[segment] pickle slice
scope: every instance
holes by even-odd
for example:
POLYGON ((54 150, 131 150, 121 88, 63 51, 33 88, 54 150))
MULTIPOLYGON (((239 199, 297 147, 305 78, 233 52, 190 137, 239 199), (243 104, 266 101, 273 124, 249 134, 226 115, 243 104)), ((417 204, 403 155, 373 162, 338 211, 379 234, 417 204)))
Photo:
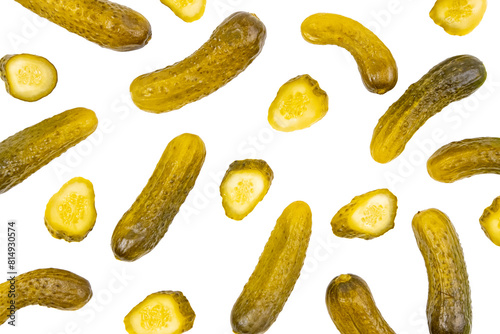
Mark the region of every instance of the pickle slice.
POLYGON ((262 160, 248 159, 233 162, 229 167, 222 181, 220 188, 220 193, 222 198, 222 202, 226 215, 230 218, 236 220, 241 220, 247 216, 266 195, 271 185, 274 176, 273 172, 267 163, 262 160))
POLYGON ((394 222, 397 209, 397 200, 396 196, 386 189, 379 189, 357 196, 347 205, 341 208, 333 218, 331 222, 332 229, 334 234, 340 237, 349 238, 362 238, 368 240, 381 236, 394 227, 394 222))
POLYGON ((7 55, 0 60, 0 74, 6 85, 6 89, 9 94, 18 99, 28 102, 33 102, 41 99, 51 93, 55 87, 58 79, 57 72, 53 64, 43 57, 29 54, 20 54, 16 55, 7 55))
POLYGON ((480 219, 480 223, 482 228, 486 235, 495 245, 500 246, 500 196, 493 200, 493 203, 489 207, 485 209, 480 219))
POLYGON ((147 297, 130 311, 124 320, 126 329, 129 334, 179 334, 189 330, 194 326, 195 314, 188 301, 182 292, 174 291, 163 291, 151 294, 147 297))
POLYGON ((328 110, 328 97, 325 91, 321 89, 317 81, 305 73, 290 80, 281 87, 278 92, 276 97, 269 108, 268 119, 271 126, 278 131, 289 132, 307 128, 322 119, 326 114, 328 110))
POLYGON ((50 199, 46 207, 45 216, 45 225, 53 237, 59 239, 63 239, 69 242, 78 242, 83 240, 93 228, 96 221, 95 196, 92 183, 88 180, 80 177, 75 177, 62 186, 60 190, 50 199))
POLYGON ((487 6, 487 0, 437 0, 429 15, 437 25, 441 26, 448 34, 462 36, 472 32, 480 23, 485 13, 487 6))
POLYGON ((201 18, 205 11, 206 4, 206 0, 161 0, 161 2, 172 10, 174 14, 186 22, 192 22, 197 20, 201 18))

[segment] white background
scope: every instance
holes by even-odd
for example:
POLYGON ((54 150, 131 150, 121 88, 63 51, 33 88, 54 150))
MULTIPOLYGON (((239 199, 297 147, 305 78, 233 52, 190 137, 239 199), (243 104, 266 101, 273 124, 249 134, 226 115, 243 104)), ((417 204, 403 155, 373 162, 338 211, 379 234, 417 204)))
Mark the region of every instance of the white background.
POLYGON ((279 214, 294 200, 305 200, 313 210, 313 233, 300 280, 269 334, 324 332, 337 333, 324 305, 324 293, 330 280, 342 273, 355 273, 366 280, 385 319, 398 334, 428 333, 425 314, 427 295, 427 274, 411 229, 412 216, 418 211, 435 206, 449 215, 460 236, 469 272, 473 304, 473 328, 475 333, 492 333, 497 326, 500 294, 498 287, 500 249, 486 238, 477 220, 500 192, 500 176, 490 175, 477 176, 451 184, 441 184, 428 177, 424 162, 439 147, 451 141, 476 136, 499 136, 500 70, 498 42, 500 3, 492 1, 480 26, 466 37, 449 36, 428 17, 433 1, 390 0, 320 1, 209 0, 204 18, 192 24, 184 23, 158 0, 139 1, 120 0, 149 18, 154 36, 144 49, 123 54, 104 49, 36 16, 12 0, 0 2, 0 54, 25 52, 45 56, 58 68, 59 82, 53 93, 37 103, 21 102, 0 90, 0 140, 38 122, 70 108, 85 107, 95 110, 101 125, 89 139, 69 151, 8 192, 0 195, 0 263, 6 262, 5 236, 7 219, 17 219, 19 230, 19 272, 50 267, 68 269, 90 280, 94 293, 92 301, 80 311, 66 312, 40 307, 28 307, 18 312, 18 328, 2 325, 2 333, 125 333, 123 317, 150 293, 162 290, 183 290, 197 315, 192 333, 231 334, 229 318, 231 308, 254 268, 279 214), (179 110, 157 115, 141 111, 132 104, 128 91, 131 81, 139 75, 183 59, 198 48, 225 17, 238 9, 256 13, 269 29, 264 51, 245 72, 214 94, 179 110), (207 144, 207 158, 196 184, 163 240, 150 254, 132 264, 115 261, 109 244, 113 228, 144 187, 169 140, 184 132, 197 133, 207 144), (449 57, 465 53, 475 55, 484 62, 489 74, 485 85, 471 97, 450 106, 427 122, 414 136, 400 157, 385 166, 372 161, 369 150, 372 132, 380 116, 414 82, 436 64, 449 57), (383 96, 369 93, 364 87, 352 56, 340 47, 310 45, 301 38, 300 24, 308 15, 318 12, 337 13, 356 19, 377 33, 394 55, 399 68, 398 86, 383 96), (76 176, 89 178, 95 186, 98 216, 95 228, 82 243, 70 243, 52 238, 43 223, 45 204, 63 183, 76 176), (330 110, 323 120, 306 130, 289 133, 274 132, 267 122, 267 110, 279 87, 290 78, 308 72, 330 96, 330 110), (355 196, 379 188, 389 188, 399 198, 395 229, 372 241, 340 239, 331 234, 330 219, 355 196), (246 158, 264 158, 274 170, 275 178, 267 196, 248 217, 239 223, 225 217, 218 190, 221 177, 233 160, 246 158))

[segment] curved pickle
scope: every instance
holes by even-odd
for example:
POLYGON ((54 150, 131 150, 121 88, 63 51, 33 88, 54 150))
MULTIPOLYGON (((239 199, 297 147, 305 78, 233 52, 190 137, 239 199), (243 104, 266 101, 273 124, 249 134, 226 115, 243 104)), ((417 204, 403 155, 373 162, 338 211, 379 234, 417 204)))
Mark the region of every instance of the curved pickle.
POLYGON ((8 281, 0 284, 0 325, 6 322, 10 317, 11 306, 15 304, 15 311, 30 305, 38 305, 53 308, 60 310, 78 310, 88 303, 92 296, 92 292, 90 284, 87 280, 71 272, 65 270, 49 268, 50 269, 40 269, 21 274, 16 277, 14 281, 8 281), (15 294, 10 293, 12 288, 11 284, 15 284, 15 294))
POLYGON ((142 75, 135 79, 130 86, 130 90, 133 102, 142 110, 154 113, 161 113, 175 110, 209 95, 228 83, 246 69, 261 52, 266 38, 266 29, 263 23, 253 14, 245 12, 238 12, 231 15, 218 26, 212 34, 208 41, 189 57, 166 68, 142 75))
POLYGON ((489 173, 500 174, 500 138, 492 137, 475 138, 467 139, 450 143, 440 148, 428 159, 427 168, 429 175, 435 180, 440 182, 449 183, 476 175, 489 173))
POLYGON ((332 44, 342 47, 349 51, 353 56, 357 63, 365 87, 372 93, 383 94, 391 90, 396 85, 398 78, 398 71, 396 63, 390 51, 380 39, 375 34, 358 22, 349 18, 337 14, 319 13, 310 16, 304 20, 301 26, 302 35, 305 40, 310 43, 322 45, 332 44))
POLYGON ((374 130, 370 148, 373 159, 380 163, 388 163, 400 155, 403 151, 407 143, 422 125, 429 119, 451 103, 469 96, 482 86, 486 79, 486 70, 482 62, 475 57, 468 55, 461 55, 449 58, 435 66, 417 82, 411 85, 406 91, 386 112, 379 120, 374 130))

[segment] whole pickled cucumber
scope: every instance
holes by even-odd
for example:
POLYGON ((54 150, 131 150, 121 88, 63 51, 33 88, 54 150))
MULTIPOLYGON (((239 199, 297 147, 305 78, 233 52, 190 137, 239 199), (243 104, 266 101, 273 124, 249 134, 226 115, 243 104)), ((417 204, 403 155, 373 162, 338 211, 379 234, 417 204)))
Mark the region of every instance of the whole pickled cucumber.
POLYGON ((434 67, 417 82, 411 85, 407 90, 387 111, 380 119, 374 130, 370 148, 373 159, 380 163, 390 162, 402 153, 407 143, 420 127, 429 119, 451 103, 469 96, 482 86, 487 76, 486 70, 482 62, 475 57, 468 55, 460 55, 445 60, 434 67))
POLYGON ((425 262, 427 270, 429 285, 427 308, 427 316, 430 334, 467 334, 471 333, 472 320, 471 297, 467 271, 463 253, 458 236, 449 218, 442 212, 436 209, 429 209, 418 213, 413 218, 412 225, 416 240, 425 262))
POLYGON ((133 102, 141 109, 149 112, 158 113, 166 112, 178 109, 189 103, 196 101, 214 92, 229 82, 246 69, 261 52, 266 38, 266 29, 263 23, 253 14, 245 12, 238 12, 231 15, 217 27, 207 42, 189 57, 177 63, 160 70, 140 76, 133 81, 130 87, 133 102))
POLYGON ((276 320, 291 293, 298 278, 305 259, 311 233, 312 223, 312 214, 310 208, 305 202, 297 201, 289 205, 278 219, 275 227, 267 243, 255 269, 233 307, 231 314, 231 325, 235 334, 255 334, 264 333, 276 320))
POLYGON ((427 163, 427 169, 430 176, 434 179, 441 182, 451 183, 461 179, 480 174, 491 173, 496 174, 500 174, 500 138, 492 137, 480 137, 450 143, 437 150, 429 159, 427 163))
POLYGON ((167 146, 146 186, 131 207, 123 216, 116 226, 112 236, 111 246, 116 258, 123 261, 134 261, 147 254, 160 242, 189 193, 193 187, 204 162, 206 153, 205 146, 200 137, 192 134, 182 134, 171 141, 167 146))
POLYGON ((14 0, 26 8, 73 33, 77 34, 103 47, 118 51, 128 51, 141 48, 147 44, 151 37, 151 27, 146 18, 137 12, 125 6, 105 0, 14 0))
POLYGON ((5 192, 23 181, 35 172, 76 144, 83 140, 95 131, 98 121, 94 112, 91 110, 83 108, 76 108, 61 113, 23 130, 6 139, 0 143, 0 194, 5 192))
POLYGON ((24 307, 32 305, 38 305, 61 310, 76 310, 86 305, 92 296, 91 286, 87 280, 71 272, 65 270, 49 268, 51 269, 39 269, 22 274, 16 277, 15 280, 5 282, 0 285, 0 325, 9 319, 10 313, 9 307, 14 304, 16 311, 24 307), (12 283, 15 287, 15 297, 10 292, 12 283))
POLYGON ((301 26, 302 35, 305 40, 310 43, 322 45, 330 44, 339 46, 344 48, 351 53, 355 60, 362 78, 363 83, 370 93, 384 94, 394 88, 398 79, 398 71, 396 63, 390 51, 382 41, 370 30, 358 22, 342 15, 326 13, 318 13, 310 16, 304 20, 301 26))
POLYGON ((333 279, 328 286, 326 294, 326 304, 330 317, 341 334, 395 334, 382 316, 376 305, 370 290, 366 282, 359 276, 350 274, 346 275, 341 275, 333 279))

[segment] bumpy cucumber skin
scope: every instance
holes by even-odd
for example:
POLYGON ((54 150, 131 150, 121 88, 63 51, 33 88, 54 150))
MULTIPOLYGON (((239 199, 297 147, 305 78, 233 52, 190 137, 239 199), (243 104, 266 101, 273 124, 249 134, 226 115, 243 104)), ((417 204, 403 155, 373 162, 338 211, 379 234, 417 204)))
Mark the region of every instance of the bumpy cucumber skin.
POLYGON ((0 194, 5 192, 23 181, 35 172, 41 168, 73 146, 77 144, 94 132, 97 127, 98 121, 94 112, 88 109, 82 108, 76 108, 61 113, 23 130, 6 139, 0 143, 0 194))
POLYGON ((470 334, 472 324, 472 312, 469 282, 463 253, 458 236, 449 218, 442 212, 436 209, 429 209, 418 213, 413 218, 412 225, 416 240, 426 265, 429 283, 427 310, 427 316, 430 334, 470 334))
POLYGON ((6 89, 8 93, 10 89, 10 86, 6 83, 8 83, 7 76, 6 78, 7 71, 6 67, 8 62, 11 58, 15 56, 14 54, 10 54, 5 56, 0 59, 0 77, 6 84, 6 89))
MULTIPOLYGON (((368 240, 381 236, 390 230, 394 228, 394 219, 391 225, 382 233, 376 235, 355 230, 350 227, 349 219, 358 207, 359 204, 372 197, 378 194, 383 194, 391 199, 394 203, 397 211, 397 197, 387 189, 378 189, 353 198, 350 203, 340 209, 331 220, 332 231, 337 237, 352 238, 360 238, 368 240)), ((394 217, 397 215, 394 212, 394 217)))
MULTIPOLYGON (((90 284, 87 280, 71 272, 65 270, 49 268, 51 269, 39 269, 22 274, 16 277, 15 282, 15 303, 16 311, 24 307, 32 305, 38 305, 61 310, 77 310, 86 305, 92 296, 92 292, 90 284)), ((8 281, 0 284, 0 325, 9 319, 10 313, 8 308, 11 304, 12 298, 9 298, 10 282, 8 281)))
POLYGON ((138 49, 144 47, 151 38, 152 33, 150 24, 145 17, 133 10, 125 6, 105 0, 14 0, 26 8, 73 33, 77 34, 103 47, 118 51, 129 51, 138 49))
POLYGON ((158 295, 167 295, 173 298, 175 303, 176 303, 180 314, 184 317, 181 321, 181 329, 176 333, 181 333, 185 332, 189 330, 193 327, 196 315, 189 302, 182 292, 178 291, 172 291, 162 291, 154 293, 145 298, 145 299, 131 310, 127 315, 124 320, 126 331, 130 334, 136 333, 133 327, 130 323, 130 319, 133 314, 139 310, 143 303, 149 299, 158 295))
POLYGON ((350 274, 346 275, 341 275, 333 279, 328 286, 326 294, 326 304, 330 317, 341 334, 395 334, 383 317, 376 305, 371 292, 366 282, 359 276, 350 274))
POLYGON ((255 15, 245 12, 238 12, 231 15, 217 27, 207 42, 199 49, 184 60, 160 70, 140 76, 133 81, 130 87, 133 102, 142 110, 154 113, 162 113, 178 109, 189 103, 196 101, 214 92, 229 82, 246 69, 260 53, 264 45, 266 37, 266 29, 264 25, 255 15))
POLYGON ((255 334, 264 333, 276 320, 291 293, 298 278, 305 259, 311 233, 312 223, 312 214, 308 205, 300 200, 289 205, 278 219, 275 227, 267 243, 255 269, 233 307, 231 314, 231 323, 234 334, 255 334))
POLYGON ((206 153, 204 142, 198 136, 191 134, 182 134, 174 139, 168 144, 147 184, 130 209, 126 212, 118 223, 113 233, 111 243, 112 249, 116 258, 123 261, 134 261, 145 255, 155 248, 166 232, 187 196, 193 187, 200 172, 205 159, 206 153))
POLYGON ((469 55, 460 55, 445 60, 434 67, 418 81, 410 86, 407 90, 387 111, 380 119, 374 131, 370 148, 373 159, 380 163, 390 162, 402 153, 407 143, 419 128, 429 119, 451 103, 469 96, 482 86, 487 76, 486 70, 481 60, 469 55))
POLYGON ((489 173, 500 174, 500 138, 492 137, 481 137, 479 138, 472 138, 450 143, 437 150, 429 159, 427 163, 427 169, 430 176, 437 181, 447 183, 451 183, 461 179, 476 175, 489 173))
POLYGON ((398 71, 396 63, 390 51, 380 39, 375 34, 358 22, 349 18, 337 14, 319 13, 310 16, 303 21, 301 28, 303 38, 310 43, 322 45, 330 44, 342 47, 349 51, 353 56, 357 63, 365 87, 372 93, 383 94, 391 90, 396 85, 398 78, 398 71))
POLYGON ((233 219, 240 220, 244 219, 255 207, 258 203, 251 209, 249 213, 243 216, 236 216, 232 214, 230 205, 229 205, 224 201, 223 190, 223 185, 225 181, 232 173, 237 172, 243 170, 255 170, 261 173, 267 181, 269 185, 265 190, 266 191, 262 194, 262 198, 259 202, 264 198, 268 191, 271 185, 272 181, 274 177, 274 173, 266 161, 257 159, 248 159, 244 160, 239 160, 232 162, 225 174, 221 183, 220 190, 220 194, 223 199, 222 203, 224 209, 227 216, 233 219))

